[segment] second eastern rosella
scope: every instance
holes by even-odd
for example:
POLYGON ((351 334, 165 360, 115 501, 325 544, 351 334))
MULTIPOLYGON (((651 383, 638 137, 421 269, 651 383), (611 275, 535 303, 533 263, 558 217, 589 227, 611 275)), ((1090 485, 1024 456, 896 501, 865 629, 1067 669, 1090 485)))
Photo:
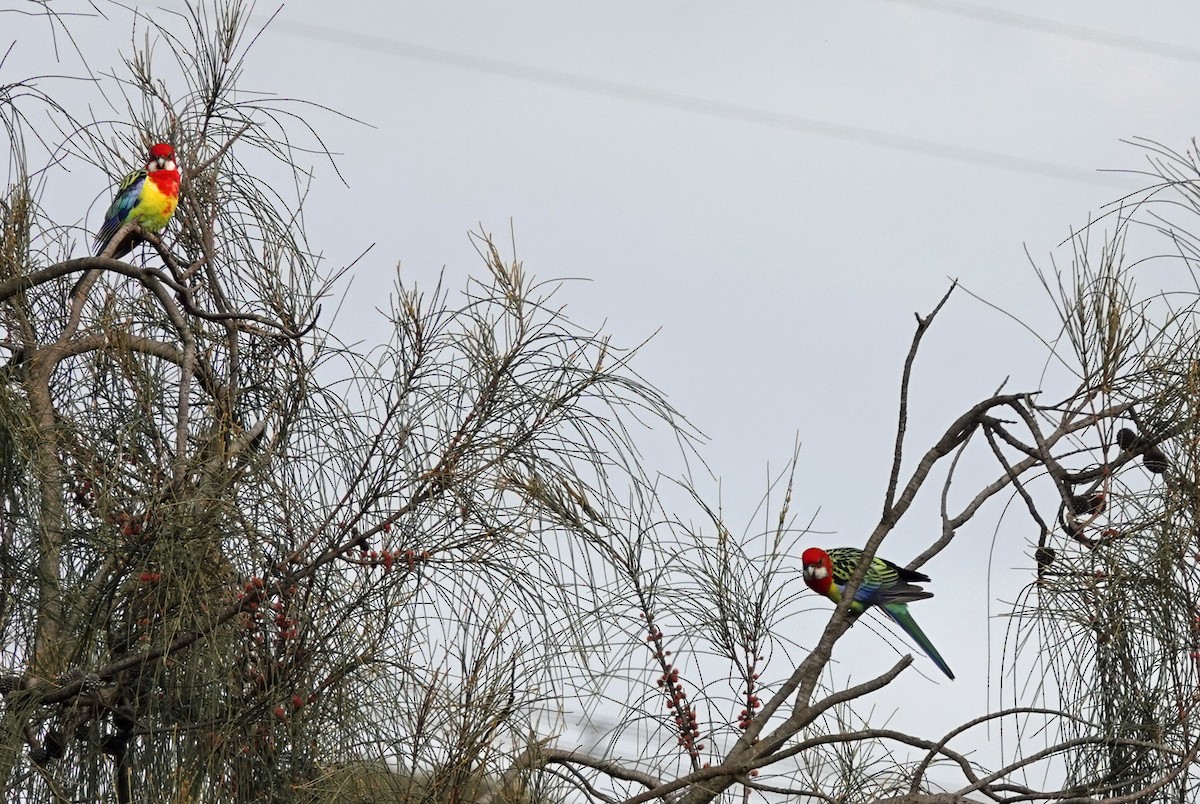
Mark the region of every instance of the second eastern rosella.
MULTIPOLYGON (((954 675, 944 660, 909 613, 907 602, 931 598, 934 594, 914 585, 920 582, 929 582, 930 578, 922 573, 906 569, 879 557, 874 557, 850 605, 852 615, 859 615, 871 606, 877 606, 915 641, 935 664, 953 681, 954 675)), ((801 559, 805 583, 812 589, 837 603, 841 600, 843 590, 856 569, 864 553, 856 548, 834 548, 827 551, 814 547, 804 550, 801 559)))
MULTIPOLYGON (((165 142, 151 146, 145 167, 126 176, 119 186, 115 198, 106 213, 104 222, 95 240, 95 254, 100 255, 104 252, 123 225, 131 221, 149 232, 159 232, 167 223, 177 207, 180 182, 180 176, 173 147, 165 142)), ((129 253, 141 239, 135 234, 129 234, 118 243, 111 256, 118 259, 129 253)))

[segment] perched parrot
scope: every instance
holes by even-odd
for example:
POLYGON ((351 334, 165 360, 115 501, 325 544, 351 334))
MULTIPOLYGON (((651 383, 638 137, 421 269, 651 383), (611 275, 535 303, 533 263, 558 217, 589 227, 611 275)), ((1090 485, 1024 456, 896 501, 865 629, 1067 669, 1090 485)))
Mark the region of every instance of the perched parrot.
MULTIPOLYGON (((149 232, 158 232, 165 226, 177 207, 180 178, 173 147, 165 142, 151 146, 145 167, 128 175, 119 186, 115 197, 106 214, 104 222, 95 240, 95 254, 101 255, 123 225, 133 221, 149 232)), ((112 256, 119 259, 129 253, 141 239, 131 233, 115 246, 112 256)))
MULTIPOLYGON (((877 606, 909 635, 936 665, 953 681, 954 675, 944 660, 909 613, 907 603, 933 597, 933 593, 914 585, 919 582, 929 582, 929 577, 921 573, 898 566, 882 558, 874 557, 850 607, 851 613, 856 616, 872 606, 877 606)), ((806 549, 802 555, 803 578, 809 587, 837 603, 841 600, 842 592, 861 560, 862 551, 855 548, 834 548, 827 551, 815 547, 806 549)))

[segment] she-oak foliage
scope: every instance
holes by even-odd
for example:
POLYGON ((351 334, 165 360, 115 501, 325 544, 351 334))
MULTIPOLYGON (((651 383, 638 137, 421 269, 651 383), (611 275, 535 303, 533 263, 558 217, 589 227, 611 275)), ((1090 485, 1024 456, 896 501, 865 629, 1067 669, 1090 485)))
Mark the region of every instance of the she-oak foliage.
MULTIPOLYGON (((0 784, 7 801, 459 802, 792 800, 799 801, 1188 801, 1197 795, 1197 455, 1200 378, 1195 289, 1138 296, 1124 252, 1134 237, 1169 243, 1178 275, 1197 275, 1200 160, 1147 143, 1153 188, 1104 222, 1114 235, 1098 246, 1096 225, 1074 236, 1071 268, 1041 271, 1063 327, 1043 340, 1051 357, 1042 385, 973 402, 927 444, 909 433, 909 389, 918 348, 950 294, 919 322, 903 371, 893 465, 863 468, 883 483, 882 513, 831 617, 805 596, 797 557, 812 542, 794 520, 790 466, 763 499, 776 525, 739 538, 691 481, 665 481, 643 463, 637 440, 652 426, 693 447, 694 433, 606 336, 571 324, 553 295, 481 234, 474 239, 486 270, 460 292, 398 281, 390 309, 392 340, 366 353, 339 345, 323 304, 346 269, 325 269, 302 230, 304 198, 331 160, 310 171, 303 155, 328 152, 307 121, 314 106, 248 91, 249 7, 233 0, 133 18, 140 47, 100 71, 82 103, 56 79, 0 77, 0 125, 10 154, 0 216, 0 784), (932 539, 906 569, 981 548, 972 520, 992 497, 1006 498, 995 548, 1029 575, 1025 593, 1009 607, 991 711, 967 714, 951 734, 905 735, 876 720, 870 698, 908 668, 911 658, 885 659, 848 683, 835 647, 854 619, 848 607, 882 541, 901 524, 932 539), (157 141, 173 145, 181 169, 179 207, 165 231, 132 231, 144 241, 120 260, 80 255, 84 232, 61 223, 157 141), (992 472, 992 481, 965 492, 950 483, 967 463, 992 472), (980 740, 999 745, 998 764, 971 755, 980 740), (912 505, 927 485, 941 513, 912 505)), ((84 22, 45 6, 46 32, 64 38, 84 22)), ((117 26, 124 6, 103 4, 117 26)))

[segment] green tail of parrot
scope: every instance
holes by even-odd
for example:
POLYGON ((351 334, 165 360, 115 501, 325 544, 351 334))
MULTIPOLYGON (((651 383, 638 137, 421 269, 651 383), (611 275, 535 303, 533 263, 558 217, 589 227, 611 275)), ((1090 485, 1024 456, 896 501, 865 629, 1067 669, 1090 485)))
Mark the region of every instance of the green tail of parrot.
POLYGON ((883 604, 880 608, 898 625, 903 629, 948 678, 952 681, 955 677, 943 658, 914 620, 909 612, 907 605, 902 603, 883 604))

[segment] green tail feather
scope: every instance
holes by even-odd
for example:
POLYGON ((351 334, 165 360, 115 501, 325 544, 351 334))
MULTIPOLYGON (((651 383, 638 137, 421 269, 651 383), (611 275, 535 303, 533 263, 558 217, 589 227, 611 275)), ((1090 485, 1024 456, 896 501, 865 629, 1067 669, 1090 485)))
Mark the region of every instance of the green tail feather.
POLYGON ((953 681, 955 676, 939 653, 909 613, 907 605, 903 604, 886 604, 881 607, 884 612, 911 637, 932 661, 953 681))

